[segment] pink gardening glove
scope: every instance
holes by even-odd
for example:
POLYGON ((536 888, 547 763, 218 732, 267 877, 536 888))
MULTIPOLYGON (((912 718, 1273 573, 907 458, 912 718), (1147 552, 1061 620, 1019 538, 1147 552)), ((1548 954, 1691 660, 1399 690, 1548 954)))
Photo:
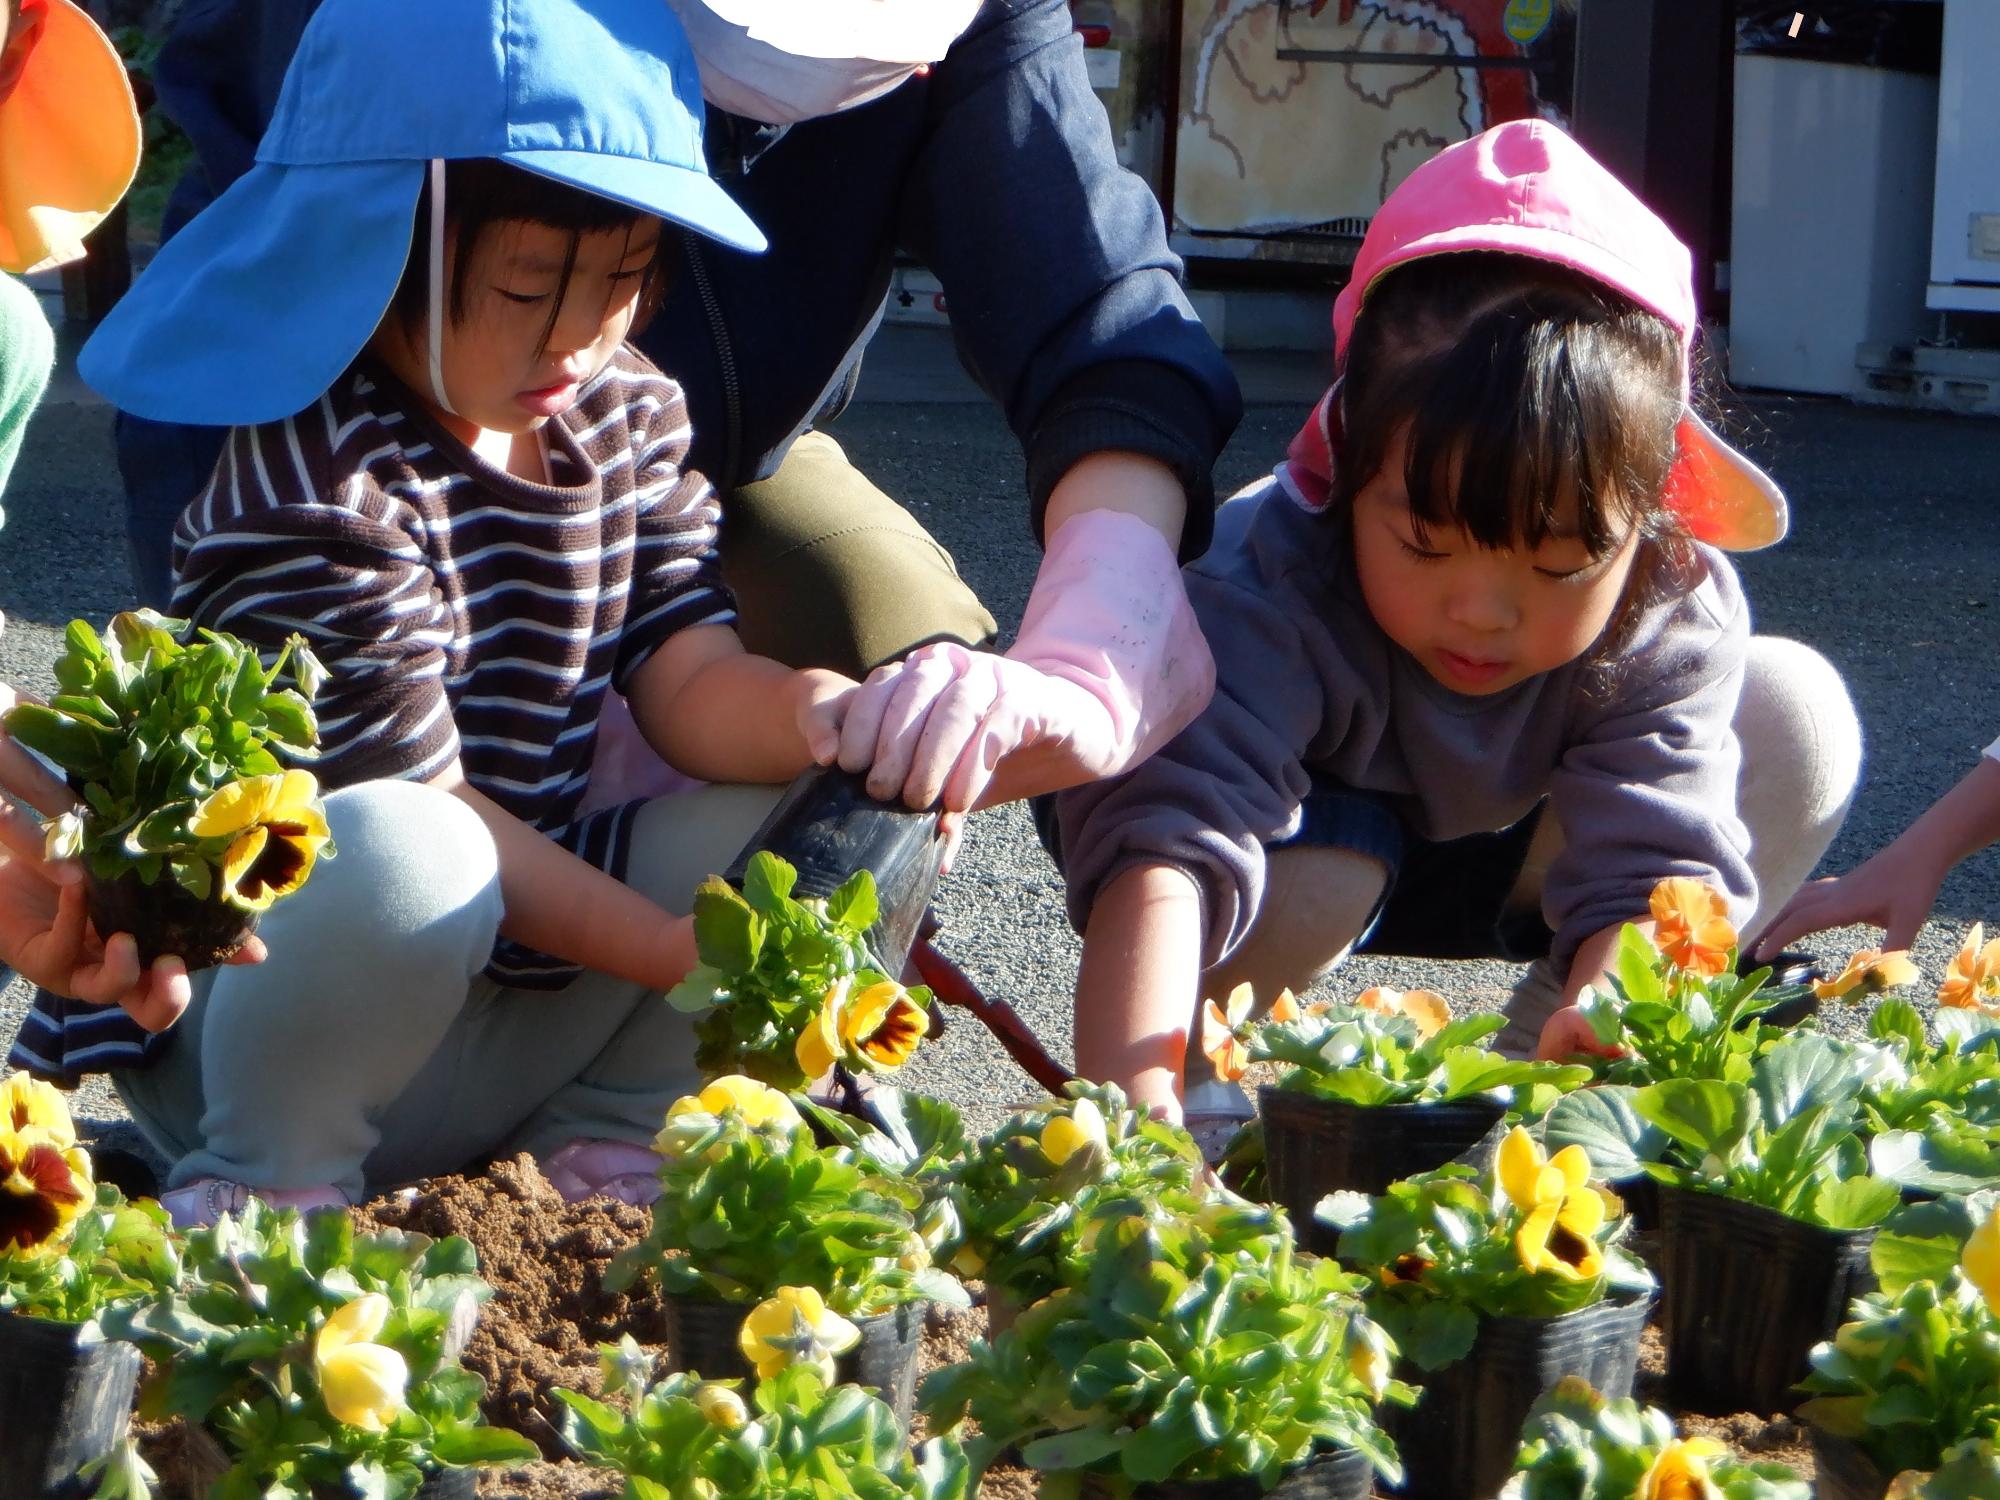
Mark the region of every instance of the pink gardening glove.
POLYGON ((1096 509, 1071 518, 1051 537, 1015 643, 1003 657, 950 643, 927 647, 875 673, 854 693, 843 726, 838 763, 852 772, 867 769, 870 793, 923 809, 940 802, 949 814, 975 807, 1001 760, 1018 749, 1059 743, 1074 772, 1055 785, 1069 785, 1117 774, 1144 759, 1198 715, 1214 691, 1214 664, 1183 587, 1177 562, 1165 539, 1144 521, 1125 513, 1096 509))

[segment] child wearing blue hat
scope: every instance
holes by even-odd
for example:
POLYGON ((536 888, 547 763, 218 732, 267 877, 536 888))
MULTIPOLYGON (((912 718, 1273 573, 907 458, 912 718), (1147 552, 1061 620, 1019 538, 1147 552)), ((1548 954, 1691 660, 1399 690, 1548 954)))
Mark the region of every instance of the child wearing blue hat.
POLYGON ((690 437, 680 390, 622 342, 657 297, 683 231, 756 251, 762 236, 704 172, 696 69, 670 8, 651 0, 326 0, 303 37, 254 168, 172 240, 83 352, 82 373, 126 409, 159 420, 234 425, 219 467, 176 531, 176 613, 272 646, 300 630, 332 675, 320 699, 323 780, 340 857, 265 922, 266 963, 204 975, 180 1024, 75 1055, 64 1015, 38 1011, 20 1045, 45 1067, 107 1066, 136 1120, 174 1163, 166 1203, 181 1222, 209 1221, 250 1194, 303 1207, 358 1201, 368 1187, 450 1169, 493 1152, 532 1151, 569 1197, 607 1191, 637 1202, 656 1189, 649 1143, 668 1104, 696 1081, 688 1023, 658 998, 694 961, 687 909, 695 882, 728 861, 796 771, 833 751, 848 680, 826 671, 794 672, 742 650, 714 561, 718 511, 706 480, 680 466, 690 437), (716 784, 664 799, 581 812, 605 692, 615 687, 670 765, 716 784))

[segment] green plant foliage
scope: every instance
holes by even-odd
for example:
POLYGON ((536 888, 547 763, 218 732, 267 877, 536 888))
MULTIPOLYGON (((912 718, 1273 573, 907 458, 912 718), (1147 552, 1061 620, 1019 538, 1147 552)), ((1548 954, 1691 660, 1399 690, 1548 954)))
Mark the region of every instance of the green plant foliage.
MULTIPOLYGON (((890 981, 871 960, 865 936, 880 914, 873 876, 861 870, 826 899, 795 899, 796 869, 767 851, 751 858, 741 892, 716 877, 704 882, 694 896, 693 917, 699 963, 667 997, 678 1009, 698 1014, 696 1064, 709 1076, 741 1073, 785 1090, 797 1089, 811 1081, 796 1054, 799 1041, 843 979, 854 992, 890 981)), ((892 1069, 858 1045, 847 1045, 837 1060, 857 1071, 880 1072, 892 1069)), ((904 992, 918 1008, 928 1007, 930 991, 918 986, 904 992)))
POLYGON ((1855 1300, 1848 1322, 1812 1352, 1812 1370, 1802 1387, 1813 1394, 1799 1414, 1824 1430, 1857 1443, 1885 1474, 1938 1469, 1948 1452, 1966 1440, 2000 1440, 2000 1323, 1976 1287, 1954 1267, 1941 1281, 1922 1280, 1855 1300))
POLYGON ((1673 966, 1636 925, 1623 928, 1608 988, 1588 987, 1578 1004, 1600 1043, 1622 1049, 1619 1057, 1594 1061, 1597 1076, 1605 1081, 1637 1085, 1678 1078, 1746 1081, 1757 1056, 1774 1040, 1787 1034, 1759 1019, 1776 1007, 1809 993, 1807 986, 1772 986, 1768 966, 1739 975, 1734 962, 1722 974, 1708 977, 1673 966))
POLYGON ((1295 1256, 1289 1223, 1280 1212, 1219 1195, 1190 1210, 1169 1208, 1099 1213, 1068 1267, 1068 1284, 1026 1309, 1009 1331, 974 1344, 966 1362, 935 1371, 924 1383, 920 1402, 934 1430, 949 1430, 970 1416, 981 1431, 968 1448, 979 1471, 1006 1447, 1045 1476, 1045 1493, 1077 1474, 1095 1474, 1116 1494, 1143 1482, 1250 1476, 1269 1489, 1286 1472, 1331 1449, 1359 1450, 1391 1481, 1401 1476, 1393 1445, 1376 1425, 1374 1406, 1384 1399, 1407 1405, 1415 1394, 1389 1377, 1394 1345, 1359 1309, 1355 1279, 1332 1262, 1295 1256))
POLYGON ((1251 1034, 1249 1058, 1283 1065, 1279 1088, 1364 1107, 1453 1101, 1487 1093, 1524 1102, 1536 1089, 1548 1092, 1548 1100, 1591 1080, 1591 1069, 1584 1065, 1511 1060, 1494 1053, 1487 1043, 1505 1024, 1504 1016, 1485 1014, 1450 1019, 1427 1038, 1413 1017, 1344 1005, 1311 1008, 1295 1019, 1261 1025, 1251 1034))
POLYGON ((1898 1205, 1897 1183, 1870 1173, 1862 1132, 1861 1092, 1882 1062, 1878 1049, 1807 1033, 1785 1035, 1752 1064, 1744 1082, 1708 1077, 1674 1077, 1638 1088, 1611 1085, 1560 1101, 1543 1124, 1549 1146, 1582 1145, 1612 1178, 1628 1176, 1634 1166, 1663 1182, 1758 1204, 1798 1220, 1842 1231, 1876 1226, 1898 1205))
POLYGON ((1874 1172, 1914 1191, 1938 1194, 1962 1194, 2000 1185, 2000 1019, 1973 1009, 1938 1009, 1928 1029, 1920 1013, 1907 1001, 1895 997, 1879 1003, 1869 1017, 1869 1036, 1878 1044, 1882 1061, 1861 1092, 1861 1108, 1874 1172))
POLYGON ((74 1220, 66 1243, 30 1251, 0 1251, 0 1309, 65 1324, 84 1324, 118 1299, 159 1294, 176 1283, 180 1268, 178 1244, 164 1211, 152 1200, 128 1203, 114 1185, 96 1184, 94 1202, 74 1220))
POLYGON ((798 1365, 758 1383, 747 1403, 734 1382, 706 1383, 696 1374, 675 1374, 653 1382, 650 1358, 627 1336, 621 1345, 602 1347, 608 1396, 628 1398, 628 1410, 565 1390, 556 1393, 565 1404, 565 1439, 588 1463, 618 1471, 626 1479, 625 1500, 966 1500, 969 1466, 955 1439, 935 1437, 910 1453, 891 1409, 871 1393, 855 1386, 826 1387, 817 1371, 798 1365))
POLYGON ((103 639, 82 619, 70 622, 55 673, 60 691, 46 704, 18 704, 4 718, 8 735, 58 765, 84 805, 74 849, 101 880, 136 871, 149 886, 169 877, 198 898, 210 898, 232 836, 197 837, 188 826, 198 806, 209 794, 244 778, 277 774, 290 761, 311 760, 317 753, 318 730, 311 703, 326 675, 299 635, 292 637, 267 669, 254 650, 229 635, 205 630, 186 643, 187 623, 144 610, 118 614, 103 639), (276 685, 288 672, 297 688, 276 685))
POLYGON ((1608 1401, 1576 1377, 1569 1377, 1538 1402, 1524 1430, 1524 1441, 1503 1500, 1632 1500, 1633 1496, 1749 1500, 1811 1500, 1812 1488, 1784 1464, 1744 1462, 1710 1439, 1679 1440, 1671 1417, 1628 1398, 1608 1401))
MULTIPOLYGON (((1456 1363, 1472 1349, 1483 1317, 1552 1317, 1594 1306, 1612 1292, 1646 1292, 1654 1284, 1644 1266, 1618 1246, 1628 1225, 1599 1186, 1587 1180, 1554 1188, 1543 1201, 1516 1203, 1502 1192, 1487 1193, 1471 1168, 1454 1165, 1399 1181, 1378 1197, 1343 1191, 1323 1200, 1315 1217, 1340 1232, 1338 1256, 1367 1277, 1367 1308, 1417 1369, 1434 1371, 1456 1363)), ((1531 1181, 1548 1175, 1538 1168, 1528 1174, 1531 1181)))
POLYGON ((1186 1131, 1131 1107, 1116 1086, 1070 1083, 1063 1099, 1046 1099, 1014 1115, 978 1143, 952 1176, 949 1194, 963 1230, 951 1264, 1022 1304, 1039 1298, 1059 1285, 1063 1260, 1074 1252, 1092 1214, 1105 1205, 1148 1204, 1164 1200, 1190 1205, 1203 1197, 1203 1163, 1198 1147, 1186 1131))
POLYGON ((479 1277, 469 1242, 393 1232, 357 1235, 346 1213, 273 1211, 252 1198, 241 1214, 187 1234, 181 1286, 107 1307, 98 1318, 106 1336, 136 1343, 154 1362, 155 1374, 141 1394, 142 1416, 177 1416, 212 1431, 232 1461, 212 1500, 303 1500, 315 1483, 385 1500, 408 1500, 430 1470, 467 1465, 521 1463, 539 1456, 533 1444, 517 1433, 480 1425, 481 1378, 457 1365, 456 1352, 490 1288, 479 1277), (364 1341, 394 1353, 406 1374, 399 1408, 380 1430, 336 1418, 322 1385, 316 1345, 331 1319, 370 1295, 387 1300, 385 1322, 364 1341))
POLYGON ((969 1303, 956 1279, 934 1266, 925 1225, 941 1240, 956 1227, 924 1216, 926 1197, 921 1182, 886 1170, 852 1145, 820 1146, 804 1123, 749 1124, 734 1108, 717 1113, 671 1113, 657 1143, 663 1157, 662 1188, 647 1237, 618 1255, 606 1275, 606 1286, 616 1292, 651 1274, 669 1292, 709 1296, 741 1304, 756 1304, 786 1286, 815 1288, 835 1311, 848 1316, 870 1316, 911 1301, 932 1300, 959 1307, 969 1303))

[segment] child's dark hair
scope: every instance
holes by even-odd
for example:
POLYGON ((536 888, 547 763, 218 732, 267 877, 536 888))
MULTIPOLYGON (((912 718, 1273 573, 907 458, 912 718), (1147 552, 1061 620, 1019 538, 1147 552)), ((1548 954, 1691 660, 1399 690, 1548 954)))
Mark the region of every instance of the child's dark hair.
MULTIPOLYGON (((641 211, 495 159, 454 159, 445 166, 446 221, 457 233, 448 273, 446 310, 454 326, 464 320, 469 269, 483 239, 493 227, 509 222, 528 222, 567 233, 565 257, 540 343, 545 349, 570 286, 581 236, 597 231, 623 231, 629 239, 648 215, 641 211)), ((411 252, 390 309, 408 333, 421 331, 428 312, 430 184, 427 178, 416 208, 411 252)), ((661 220, 659 244, 643 273, 635 328, 642 326, 664 298, 681 242, 677 226, 661 220)))
POLYGON ((1344 506, 1380 470, 1397 435, 1405 434, 1404 475, 1415 529, 1454 525, 1486 547, 1534 547, 1553 535, 1575 533, 1594 556, 1613 550, 1635 524, 1669 562, 1689 558, 1686 535, 1663 502, 1682 402, 1682 357, 1676 333, 1663 319, 1579 272, 1525 257, 1489 251, 1432 255, 1392 269, 1369 291, 1346 350, 1335 444, 1337 496, 1344 506))

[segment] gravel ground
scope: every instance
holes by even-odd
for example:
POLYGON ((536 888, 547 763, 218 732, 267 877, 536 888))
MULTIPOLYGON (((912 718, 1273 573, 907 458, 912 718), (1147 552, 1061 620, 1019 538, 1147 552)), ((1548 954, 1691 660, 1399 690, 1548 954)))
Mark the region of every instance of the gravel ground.
MULTIPOLYGON (((1826 869, 1844 869, 1883 844, 1967 769, 2000 726, 1988 703, 2000 614, 2000 423, 1809 402, 1764 400, 1743 404, 1739 430, 1791 493, 1796 525, 1786 546, 1740 563, 1763 630, 1811 642, 1846 673, 1870 738, 1863 785, 1826 869)), ((1037 559, 1027 533, 1019 454, 999 418, 953 369, 941 334, 892 329, 877 357, 863 399, 833 429, 858 463, 929 525, 1002 621, 1017 621, 1037 559)), ((9 614, 0 663, 7 681, 44 688, 63 624, 79 613, 100 620, 127 601, 121 502, 109 445, 109 413, 64 382, 36 423, 7 497, 0 597, 9 614)), ((975 819, 958 869, 939 898, 947 948, 989 995, 1011 1001, 1059 1056, 1068 1052, 1068 1000, 1079 948, 1062 915, 1060 883, 1019 807, 975 819)), ((910 1084, 950 1096, 988 1124, 1033 1088, 975 1023, 961 1022, 914 1067, 910 1084)), ((1309 364, 1260 361, 1245 384, 1265 405, 1253 406, 1217 472, 1224 493, 1264 473, 1298 423, 1313 390, 1309 364)), ((1517 971, 1508 964, 1357 960, 1332 983, 1343 992, 1370 982, 1429 987, 1482 1006, 1503 997, 1517 971)), ((1916 956, 1934 978, 1968 922, 2000 915, 2000 859, 1989 853, 1967 861, 1947 884, 1916 956)), ((78 1111, 111 1138, 123 1137, 121 1107, 100 1082, 79 1096, 78 1111)), ((0 1032, 10 1037, 28 997, 18 982, 0 998, 0 1032)), ((1822 937, 1820 951, 1837 956, 1880 935, 1856 931, 1822 937)))

